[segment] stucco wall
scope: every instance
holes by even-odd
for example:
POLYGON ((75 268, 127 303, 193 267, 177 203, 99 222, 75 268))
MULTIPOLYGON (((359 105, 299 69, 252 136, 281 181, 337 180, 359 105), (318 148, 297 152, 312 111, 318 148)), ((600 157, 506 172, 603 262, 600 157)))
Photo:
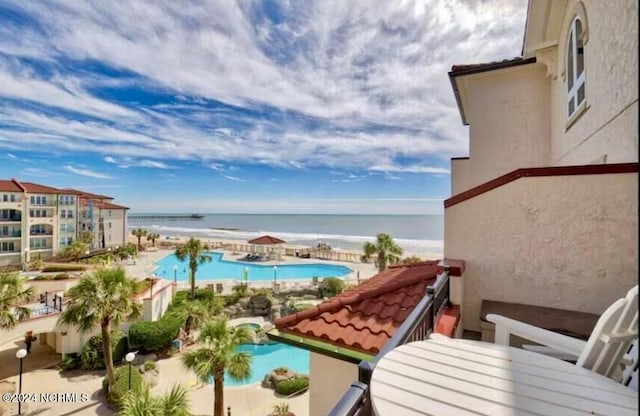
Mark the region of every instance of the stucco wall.
POLYGON ((578 9, 576 1, 569 1, 561 30, 558 46, 555 50, 555 69, 551 87, 551 108, 552 112, 551 131, 551 160, 553 165, 570 165, 591 163, 605 155, 607 163, 638 162, 638 4, 636 0, 614 0, 604 2, 600 0, 587 0, 583 2, 587 17, 588 39, 585 46, 586 101, 588 109, 567 129, 566 102, 565 56, 570 23, 578 9))
POLYGON ((451 195, 455 195, 469 189, 472 181, 471 176, 470 168, 471 166, 470 161, 467 157, 466 159, 459 158, 457 159, 451 159, 451 170, 456 173, 451 175, 451 195))
POLYGON ((326 416, 337 403, 352 383, 358 379, 357 365, 349 363, 312 352, 310 355, 310 373, 309 416, 326 416))
POLYGON ((65 292, 72 287, 76 285, 79 281, 79 279, 67 279, 65 280, 28 280, 29 286, 33 287, 36 295, 46 292, 51 294, 59 292, 65 292))
POLYGON ((638 269, 638 183, 637 174, 606 174, 594 175, 523 178, 445 209, 445 257, 465 260, 463 321, 466 329, 479 331, 480 306, 483 299, 552 307, 600 314, 614 300, 624 295, 631 286, 637 283, 638 269))
POLYGON ((455 162, 453 166, 452 183, 457 192, 473 187, 518 168, 525 167, 546 166, 549 162, 549 79, 545 77, 546 69, 543 64, 530 64, 505 69, 461 77, 458 81, 465 91, 466 113, 470 126, 469 133, 469 160, 464 165, 463 174, 459 177, 455 162))
POLYGON ((154 287, 153 299, 147 298, 143 300, 143 319, 147 321, 158 321, 164 314, 173 300, 173 283, 164 280, 155 284, 154 287))
POLYGON ((126 210, 120 209, 111 209, 113 210, 103 209, 102 214, 104 219, 105 229, 105 242, 106 246, 124 246, 126 243, 126 210), (111 228, 109 228, 108 223, 111 223, 111 228), (111 216, 107 215, 110 210, 111 216))

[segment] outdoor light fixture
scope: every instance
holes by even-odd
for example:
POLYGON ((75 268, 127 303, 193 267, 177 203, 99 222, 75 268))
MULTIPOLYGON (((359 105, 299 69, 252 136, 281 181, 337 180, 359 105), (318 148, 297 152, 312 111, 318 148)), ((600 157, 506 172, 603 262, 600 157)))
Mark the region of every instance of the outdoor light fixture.
POLYGON ((131 376, 132 366, 132 362, 135 358, 136 354, 134 352, 130 352, 126 354, 125 359, 128 363, 129 367, 128 378, 128 385, 129 391, 131 388, 131 376))
POLYGON ((174 284, 178 285, 177 284, 177 272, 178 266, 176 265, 173 266, 174 272, 174 284))
POLYGON ((27 355, 27 351, 24 349, 19 349, 16 353, 16 358, 20 359, 19 360, 19 376, 18 407, 18 415, 21 415, 21 404, 22 400, 20 400, 21 396, 22 388, 22 382, 23 362, 23 358, 27 355))

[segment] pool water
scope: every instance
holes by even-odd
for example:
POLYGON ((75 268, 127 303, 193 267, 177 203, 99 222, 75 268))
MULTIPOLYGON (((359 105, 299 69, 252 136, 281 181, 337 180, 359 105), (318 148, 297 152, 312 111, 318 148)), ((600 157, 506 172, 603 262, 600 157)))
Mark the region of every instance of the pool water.
MULTIPOLYGON (((309 351, 280 343, 274 343, 272 344, 245 344, 237 347, 236 351, 249 353, 253 356, 251 367, 251 375, 249 379, 244 381, 239 381, 235 380, 225 371, 224 386, 242 386, 255 383, 262 382, 264 376, 279 367, 286 367, 295 372, 309 374, 309 351)), ((209 378, 209 383, 213 383, 213 379, 209 378)))
MULTIPOLYGON (((242 279, 246 266, 248 281, 256 281, 275 280, 302 279, 316 277, 322 278, 327 277, 341 277, 352 272, 349 267, 331 264, 288 264, 278 265, 274 271, 274 265, 263 265, 232 261, 222 260, 222 253, 214 252, 206 253, 212 257, 211 262, 200 264, 196 273, 197 280, 242 279)), ((165 257, 155 263, 156 267, 155 272, 157 276, 168 279, 174 279, 174 266, 179 266, 175 270, 175 278, 180 281, 187 281, 189 273, 188 259, 181 261, 173 254, 165 257)))

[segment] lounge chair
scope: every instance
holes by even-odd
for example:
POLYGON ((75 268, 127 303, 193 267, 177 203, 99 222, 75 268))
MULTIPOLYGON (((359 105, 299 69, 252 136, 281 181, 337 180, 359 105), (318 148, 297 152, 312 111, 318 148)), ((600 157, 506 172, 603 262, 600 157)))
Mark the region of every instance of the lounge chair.
POLYGON ((495 314, 487 314, 486 320, 495 324, 495 344, 509 345, 511 334, 537 343, 542 345, 523 346, 523 348, 550 355, 566 360, 575 361, 577 366, 583 367, 628 385, 632 382, 632 378, 637 375, 638 356, 637 352, 638 328, 638 285, 627 292, 626 298, 619 299, 606 309, 599 319, 587 341, 563 335, 495 314), (632 348, 634 342, 636 347, 632 348))

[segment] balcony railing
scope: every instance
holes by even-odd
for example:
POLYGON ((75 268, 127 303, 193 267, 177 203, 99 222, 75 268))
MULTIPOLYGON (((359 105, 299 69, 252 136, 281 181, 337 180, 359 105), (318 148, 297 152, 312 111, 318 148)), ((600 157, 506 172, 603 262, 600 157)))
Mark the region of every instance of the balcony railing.
POLYGON ((20 238, 21 236, 21 232, 20 230, 16 230, 14 231, 4 232, 0 232, 0 238, 20 238))
MULTIPOLYGON (((46 293, 40 295, 40 304, 33 304, 26 306, 29 312, 28 316, 22 316, 21 322, 32 319, 61 312, 66 304, 61 296, 56 295, 49 297, 46 293)), ((17 319, 21 317, 17 312, 13 312, 17 319)))
POLYGON ((371 416, 370 385, 371 376, 378 361, 387 353, 397 347, 407 343, 426 339, 434 330, 436 320, 443 307, 449 305, 449 296, 450 290, 449 273, 447 269, 439 275, 434 285, 428 287, 426 296, 422 299, 403 323, 372 361, 361 361, 358 367, 358 381, 353 382, 350 387, 331 411, 328 416, 371 416))
POLYGON ((0 216, 0 222, 21 222, 21 216, 17 215, 12 215, 8 216, 0 216))

